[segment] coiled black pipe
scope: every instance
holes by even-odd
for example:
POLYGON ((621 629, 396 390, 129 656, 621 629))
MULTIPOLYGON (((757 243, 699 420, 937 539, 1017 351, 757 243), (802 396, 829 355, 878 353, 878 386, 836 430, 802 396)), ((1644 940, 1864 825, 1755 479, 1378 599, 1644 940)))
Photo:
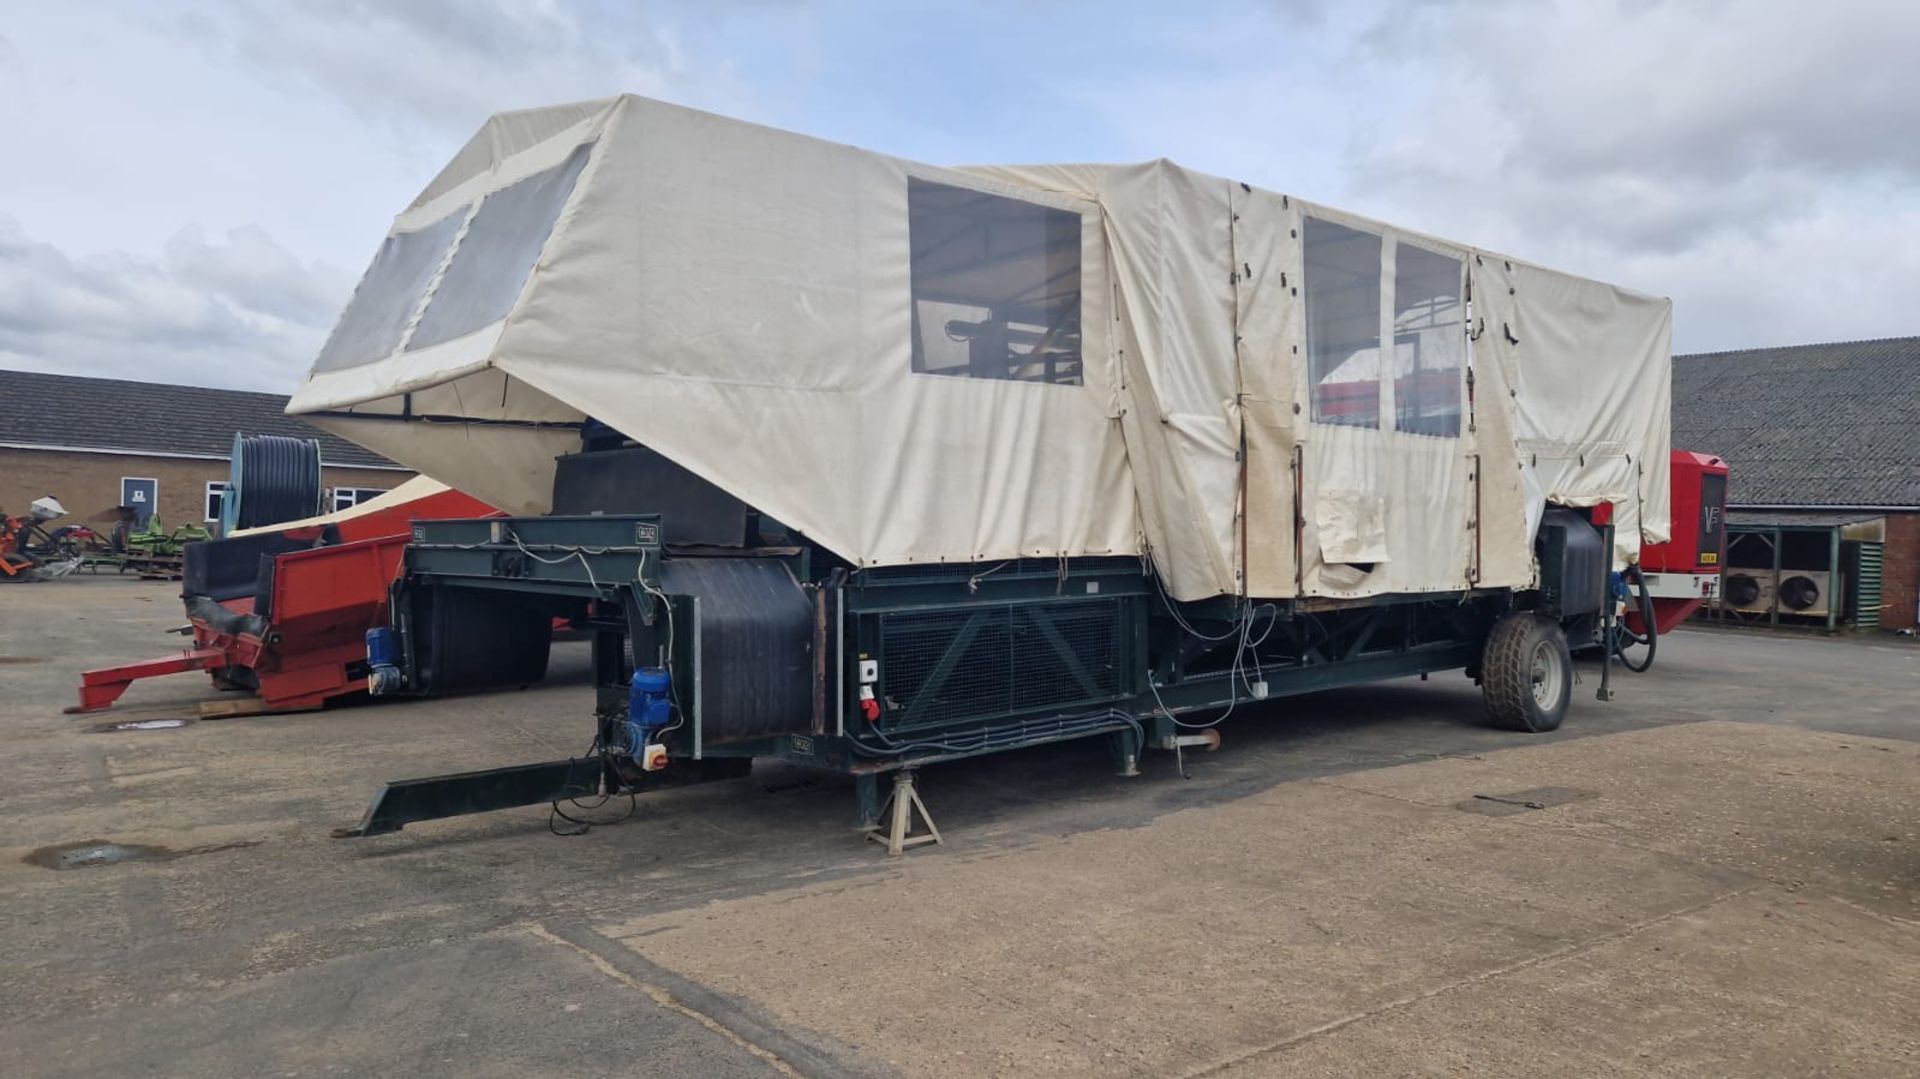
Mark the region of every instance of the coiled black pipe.
POLYGON ((267 435, 251 436, 236 434, 231 455, 230 482, 223 506, 222 520, 224 532, 302 519, 323 512, 320 448, 316 440, 267 435))

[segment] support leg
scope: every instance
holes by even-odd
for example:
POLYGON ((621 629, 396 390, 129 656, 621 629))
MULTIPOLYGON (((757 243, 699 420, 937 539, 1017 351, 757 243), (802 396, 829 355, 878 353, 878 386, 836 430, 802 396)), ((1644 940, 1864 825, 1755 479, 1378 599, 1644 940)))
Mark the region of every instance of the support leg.
POLYGON ((865 773, 854 776, 854 785, 856 801, 857 830, 870 833, 878 830, 880 817, 880 802, 878 794, 878 775, 870 773, 865 773))
POLYGON ((906 849, 930 843, 939 844, 942 839, 914 785, 913 775, 911 769, 903 769, 895 774, 894 789, 882 814, 889 816, 889 828, 884 836, 878 830, 867 832, 867 838, 886 845, 889 856, 900 856, 906 849), (927 830, 917 835, 911 834, 916 812, 927 830))
POLYGON ((1141 748, 1139 736, 1133 728, 1124 728, 1109 735, 1109 747, 1113 755, 1118 775, 1125 777, 1135 777, 1140 775, 1138 764, 1141 748))

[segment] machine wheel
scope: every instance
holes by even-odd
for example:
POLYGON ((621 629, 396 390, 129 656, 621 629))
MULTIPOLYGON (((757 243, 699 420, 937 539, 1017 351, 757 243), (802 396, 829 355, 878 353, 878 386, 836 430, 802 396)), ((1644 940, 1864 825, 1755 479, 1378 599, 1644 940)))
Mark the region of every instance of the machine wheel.
POLYGON ((1565 634, 1556 623, 1526 612, 1515 612, 1496 622, 1485 644, 1481 667, 1483 696, 1492 725, 1502 729, 1534 733, 1556 730, 1562 723, 1571 697, 1573 669, 1565 634))

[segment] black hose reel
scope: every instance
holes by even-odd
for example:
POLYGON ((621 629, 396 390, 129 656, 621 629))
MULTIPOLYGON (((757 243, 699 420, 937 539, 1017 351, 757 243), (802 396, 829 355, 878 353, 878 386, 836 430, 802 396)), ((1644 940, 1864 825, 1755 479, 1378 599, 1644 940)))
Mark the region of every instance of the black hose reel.
POLYGON ((272 525, 314 516, 324 511, 320 448, 317 440, 268 435, 252 436, 234 435, 229 482, 221 507, 222 535, 241 529, 272 525))

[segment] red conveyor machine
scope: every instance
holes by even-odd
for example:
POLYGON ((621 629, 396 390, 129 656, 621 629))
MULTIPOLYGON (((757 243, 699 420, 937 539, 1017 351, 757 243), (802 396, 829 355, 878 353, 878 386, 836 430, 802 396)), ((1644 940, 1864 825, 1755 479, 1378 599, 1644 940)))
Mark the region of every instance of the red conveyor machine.
POLYGON ((363 694, 367 685, 365 631, 387 624, 389 593, 415 520, 497 515, 495 508, 458 491, 430 484, 426 493, 406 499, 406 490, 346 513, 189 545, 183 592, 193 646, 162 658, 83 672, 75 714, 108 709, 135 680, 206 669, 220 688, 251 691, 248 699, 203 704, 205 716, 314 710, 337 698, 363 694))

